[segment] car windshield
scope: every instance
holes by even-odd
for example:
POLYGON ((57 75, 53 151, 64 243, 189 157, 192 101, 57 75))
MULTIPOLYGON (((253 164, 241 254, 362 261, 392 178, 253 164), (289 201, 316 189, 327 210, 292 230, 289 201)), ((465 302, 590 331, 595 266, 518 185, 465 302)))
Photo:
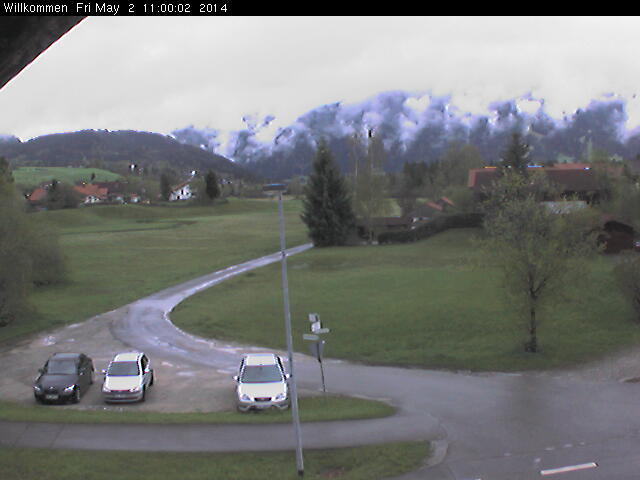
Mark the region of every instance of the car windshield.
POLYGON ((53 359, 48 362, 46 370, 46 373, 52 375, 71 375, 76 373, 76 366, 74 360, 57 360, 53 359))
POLYGON ((280 369, 275 365, 266 365, 262 366, 246 366, 243 371, 241 377, 241 382, 246 383, 257 383, 278 382, 282 381, 282 375, 280 369))
POLYGON ((139 371, 137 362, 129 361, 123 362, 112 362, 109 366, 107 373, 107 375, 114 376, 135 376, 139 374, 139 371))

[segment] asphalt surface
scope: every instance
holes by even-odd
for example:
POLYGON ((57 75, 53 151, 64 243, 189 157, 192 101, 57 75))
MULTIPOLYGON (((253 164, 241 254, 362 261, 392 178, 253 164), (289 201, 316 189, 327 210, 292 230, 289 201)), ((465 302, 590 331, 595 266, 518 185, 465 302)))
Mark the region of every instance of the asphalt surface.
MULTIPOLYGON (((368 366, 327 359, 324 364, 328 392, 384 400, 397 407, 398 415, 384 419, 303 424, 302 439, 305 448, 342 447, 405 440, 428 440, 436 447, 436 455, 421 470, 405 475, 401 479, 463 480, 596 479, 640 479, 640 384, 609 377, 576 375, 571 372, 511 374, 479 374, 368 366)), ((54 448, 193 451, 294 450, 293 428, 289 425, 77 425, 0 422, 0 444, 54 448)), ((233 375, 242 353, 253 348, 198 338, 180 331, 170 322, 169 313, 182 300, 235 274, 280 260, 278 253, 191 281, 155 294, 109 314, 108 331, 115 341, 142 350, 168 364, 214 372, 223 377, 233 375)), ((318 363, 308 356, 295 354, 298 388, 312 391, 321 389, 318 363)), ((640 377, 640 368, 627 365, 626 372, 640 377)), ((300 253, 310 246, 301 246, 288 254, 300 253)))

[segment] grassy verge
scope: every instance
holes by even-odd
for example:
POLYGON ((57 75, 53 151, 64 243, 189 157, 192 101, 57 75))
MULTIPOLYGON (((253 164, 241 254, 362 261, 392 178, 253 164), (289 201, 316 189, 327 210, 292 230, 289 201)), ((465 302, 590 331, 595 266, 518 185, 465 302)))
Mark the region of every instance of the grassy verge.
MULTIPOLYGON (((44 406, 36 405, 31 407, 0 401, 0 420, 60 423, 138 423, 161 424, 201 424, 205 423, 244 424, 282 423, 291 421, 291 413, 287 411, 270 411, 241 413, 236 411, 180 413, 165 413, 142 411, 119 411, 98 409, 92 410, 80 410, 57 406, 44 406)), ((396 411, 393 407, 381 402, 350 397, 327 395, 329 396, 303 397, 299 400, 300 421, 305 422, 378 418, 391 415, 396 411)))
MULTIPOLYGON (((116 478, 123 480, 201 480, 235 480, 292 479, 299 478, 296 471, 295 457, 291 452, 214 454, 204 453, 92 452, 68 450, 53 450, 18 448, 2 448, 0 452, 0 477, 4 480, 51 480, 63 478, 69 480, 104 480, 116 478)), ((304 451, 305 469, 305 479, 373 480, 395 476, 414 470, 421 465, 429 454, 429 445, 422 442, 409 442, 340 449, 310 450, 304 451)))
MULTIPOLYGON (((182 206, 155 207, 130 205, 116 206, 102 206, 37 213, 44 222, 61 233, 60 243, 67 257, 71 273, 68 284, 35 289, 31 297, 34 312, 31 316, 0 329, 0 342, 17 338, 32 332, 84 320, 93 316, 119 307, 165 288, 226 267, 277 251, 279 247, 277 206, 275 202, 233 199, 210 207, 182 206)), ((299 218, 300 201, 286 201, 285 209, 288 246, 299 245, 308 241, 305 228, 299 218)))
MULTIPOLYGON (((451 230, 414 244, 349 248, 316 249, 291 258, 289 262, 290 294, 295 346, 298 351, 308 351, 301 338, 308 330, 307 313, 319 312, 324 326, 331 328, 324 353, 328 356, 372 363, 440 368, 507 371, 551 368, 570 365, 640 342, 640 329, 631 320, 632 312, 615 287, 611 273, 612 258, 602 256, 593 261, 589 280, 584 287, 570 289, 570 298, 556 302, 542 313, 539 334, 541 353, 528 355, 522 351, 526 333, 524 324, 502 300, 498 270, 482 264, 474 242, 476 230, 451 230)), ((280 338, 271 334, 281 321, 281 291, 278 283, 272 281, 278 266, 271 266, 223 283, 180 304, 171 319, 181 328, 201 336, 228 339, 280 349, 285 348, 280 338)))

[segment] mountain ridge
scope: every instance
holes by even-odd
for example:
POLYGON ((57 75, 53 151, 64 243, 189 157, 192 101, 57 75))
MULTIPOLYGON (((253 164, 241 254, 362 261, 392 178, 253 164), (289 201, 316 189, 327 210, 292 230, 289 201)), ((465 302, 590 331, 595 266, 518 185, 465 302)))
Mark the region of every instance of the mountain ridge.
POLYGON ((219 174, 248 179, 255 177, 252 173, 223 156, 194 146, 182 143, 169 136, 158 133, 132 130, 118 130, 114 131, 86 129, 82 131, 48 134, 25 141, 8 141, 0 142, 0 156, 7 158, 13 167, 26 166, 55 166, 100 167, 124 174, 133 164, 152 174, 158 174, 168 170, 180 175, 193 170, 204 171, 211 169, 219 174))

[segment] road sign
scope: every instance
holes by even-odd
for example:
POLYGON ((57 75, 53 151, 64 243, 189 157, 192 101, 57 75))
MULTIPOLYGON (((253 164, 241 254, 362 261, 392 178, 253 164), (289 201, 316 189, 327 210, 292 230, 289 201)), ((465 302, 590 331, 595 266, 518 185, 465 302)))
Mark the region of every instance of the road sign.
POLYGON ((321 338, 317 335, 313 334, 303 334, 303 340, 314 341, 319 341, 320 339, 321 338))
POLYGON ((313 323, 318 322, 320 322, 320 318, 318 314, 316 313, 309 313, 308 316, 309 322, 313 323))
POLYGON ((329 333, 330 329, 328 328, 320 328, 316 330, 315 329, 314 333, 317 334, 329 333))

